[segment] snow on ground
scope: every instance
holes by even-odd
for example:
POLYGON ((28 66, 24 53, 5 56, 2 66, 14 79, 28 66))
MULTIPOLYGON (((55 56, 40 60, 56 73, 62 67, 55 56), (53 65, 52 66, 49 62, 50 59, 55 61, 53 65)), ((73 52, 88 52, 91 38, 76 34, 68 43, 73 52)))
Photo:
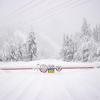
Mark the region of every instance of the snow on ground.
MULTIPOLYGON (((68 70, 62 70, 61 72, 57 72, 53 74, 45 73, 41 73, 38 71, 29 70, 21 71, 0 71, 0 100, 100 100, 100 69, 75 69, 68 70)), ((14 62, 10 63, 7 65, 17 66, 14 62)), ((51 63, 51 60, 46 61, 42 60, 41 63, 50 61, 51 63)), ((21 61, 20 64, 21 66, 22 64, 24 68, 24 64, 26 65, 26 63, 23 64, 21 61)), ((8 64, 1 63, 2 67, 3 66, 8 64)), ((28 63, 27 61, 27 66, 28 64, 31 65, 32 63, 33 62, 28 63)), ((39 61, 35 61, 39 63, 41 62, 39 61)), ((53 63, 53 60, 52 61, 53 63)), ((59 61, 58 62, 59 64, 59 61)))
POLYGON ((12 68, 16 67, 15 68, 19 67, 17 68, 22 67, 30 67, 28 68, 33 67, 38 67, 35 65, 40 64, 52 65, 52 64, 56 66, 70 67, 88 67, 89 66, 96 67, 100 66, 100 62, 95 62, 91 63, 87 62, 86 63, 78 62, 65 62, 61 60, 51 59, 42 59, 44 60, 39 60, 27 62, 20 61, 18 62, 1 62, 0 64, 0 68, 10 68, 8 67, 12 68))

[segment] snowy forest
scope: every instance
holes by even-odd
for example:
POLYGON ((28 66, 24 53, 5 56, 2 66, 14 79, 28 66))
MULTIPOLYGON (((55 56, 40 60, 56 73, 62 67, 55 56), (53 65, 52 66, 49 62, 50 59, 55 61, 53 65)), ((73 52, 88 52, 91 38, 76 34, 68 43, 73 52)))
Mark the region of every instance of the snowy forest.
POLYGON ((81 32, 78 33, 72 36, 64 35, 63 40, 63 44, 62 49, 60 54, 62 59, 65 61, 76 61, 87 62, 100 61, 100 25, 96 25, 92 30, 89 23, 88 25, 86 18, 85 20, 84 18, 83 23, 81 28, 81 32))
MULTIPOLYGON (((63 60, 68 62, 71 61, 78 62, 76 61, 87 62, 100 61, 100 25, 97 25, 93 28, 91 28, 89 23, 88 23, 86 19, 85 20, 84 18, 83 23, 81 27, 81 31, 78 33, 70 35, 64 34, 62 34, 63 42, 64 43, 60 46, 62 47, 61 51, 59 51, 59 58, 63 60)), ((37 59, 38 57, 38 49, 36 39, 37 38, 35 34, 35 32, 29 32, 28 36, 27 34, 27 40, 26 38, 25 43, 18 43, 20 44, 12 43, 8 43, 8 44, 4 49, 3 47, 3 52, 0 56, 0 61, 32 61, 37 59)))
POLYGON ((25 43, 8 43, 4 49, 4 51, 3 52, 0 60, 3 61, 31 61, 36 59, 37 55, 37 45, 35 39, 36 41, 35 33, 34 32, 30 32, 28 35, 26 40, 25 43))

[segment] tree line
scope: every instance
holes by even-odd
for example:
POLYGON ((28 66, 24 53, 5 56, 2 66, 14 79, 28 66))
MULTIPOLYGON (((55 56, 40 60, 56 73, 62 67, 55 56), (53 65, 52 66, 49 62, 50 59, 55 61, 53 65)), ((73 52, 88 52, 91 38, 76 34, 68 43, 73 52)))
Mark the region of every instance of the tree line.
POLYGON ((65 61, 76 61, 87 62, 100 61, 100 25, 96 25, 92 30, 90 26, 87 22, 85 18, 84 20, 81 28, 81 32, 74 34, 76 35, 70 35, 72 36, 66 35, 64 33, 63 40, 63 44, 62 49, 60 53, 61 58, 65 61))
POLYGON ((1 61, 31 61, 36 59, 37 57, 37 46, 35 34, 34 32, 30 32, 28 35, 26 40, 25 43, 21 43, 17 44, 13 43, 8 43, 8 46, 7 44, 6 49, 5 48, 1 57, 1 61))
MULTIPOLYGON (((61 50, 59 56, 60 54, 60 58, 64 61, 68 61, 67 62, 73 61, 78 62, 76 61, 87 62, 100 61, 100 25, 97 25, 93 28, 90 27, 90 24, 88 24, 86 19, 84 19, 83 22, 81 29, 82 30, 78 33, 72 35, 64 34, 63 39, 62 49, 61 50)), ((7 45, 5 50, 4 48, 2 55, 0 57, 0 61, 32 61, 37 59, 38 55, 37 48, 38 50, 37 46, 36 37, 34 32, 30 32, 27 36, 27 38, 24 43, 15 44, 13 43, 8 43, 8 45, 7 45)))

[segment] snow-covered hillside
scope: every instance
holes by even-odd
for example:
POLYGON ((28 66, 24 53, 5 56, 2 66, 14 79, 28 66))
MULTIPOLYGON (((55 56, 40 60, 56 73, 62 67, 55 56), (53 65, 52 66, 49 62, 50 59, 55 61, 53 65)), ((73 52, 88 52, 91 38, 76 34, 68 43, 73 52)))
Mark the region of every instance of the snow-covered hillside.
MULTIPOLYGON (((100 100, 100 69, 98 69, 94 68, 96 69, 92 69, 86 70, 88 69, 83 70, 81 69, 73 70, 75 69, 67 70, 63 70, 59 73, 57 72, 53 74, 43 73, 38 72, 40 71, 28 70, 22 71, 24 70, 18 71, 0 71, 0 100, 100 100)), ((79 66, 87 65, 83 63, 68 63, 60 61, 54 60, 50 60, 50 59, 48 60, 43 60, 31 62, 22 62, 14 63, 16 62, 4 63, 0 63, 0 67, 20 67, 18 66, 25 67, 30 67, 35 64, 39 63, 40 64, 56 64, 61 65, 76 66, 80 65, 79 66)), ((97 63, 87 63, 89 64, 96 65, 96 67, 99 63, 95 62, 97 63)))

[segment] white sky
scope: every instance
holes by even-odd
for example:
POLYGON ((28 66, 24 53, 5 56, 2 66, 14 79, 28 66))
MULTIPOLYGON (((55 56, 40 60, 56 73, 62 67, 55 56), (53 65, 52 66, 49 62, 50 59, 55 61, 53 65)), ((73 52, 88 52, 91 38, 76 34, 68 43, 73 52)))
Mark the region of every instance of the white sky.
MULTIPOLYGON (((26 33, 27 32, 33 30, 37 33, 38 33, 38 37, 40 38, 40 47, 44 48, 44 44, 46 48, 46 50, 44 51, 49 51, 46 53, 53 52, 55 55, 57 52, 57 50, 61 48, 63 33, 69 34, 73 34, 80 31, 81 26, 82 24, 83 18, 86 18, 88 22, 89 23, 90 23, 92 27, 97 24, 100 24, 100 0, 0 0, 0 36, 2 41, 6 39, 7 36, 12 35, 14 34, 16 30, 20 30, 22 32, 26 33), (52 50, 50 48, 54 48, 52 50), (47 49, 48 47, 48 50, 47 49)), ((25 35, 22 33, 23 37, 25 35)))

